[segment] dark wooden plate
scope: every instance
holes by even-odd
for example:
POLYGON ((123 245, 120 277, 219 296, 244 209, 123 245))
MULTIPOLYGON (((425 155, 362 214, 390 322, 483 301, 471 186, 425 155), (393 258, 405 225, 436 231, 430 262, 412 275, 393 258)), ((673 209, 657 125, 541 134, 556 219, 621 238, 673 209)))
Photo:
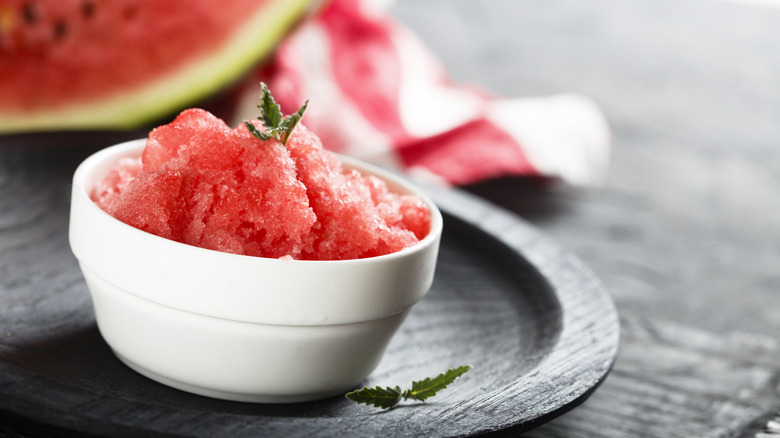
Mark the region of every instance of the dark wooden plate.
MULTIPOLYGON (((416 307, 389 348, 384 360, 364 385, 404 385, 461 364, 471 364, 475 368, 425 404, 403 404, 389 411, 381 411, 337 397, 317 402, 288 405, 259 405, 215 400, 170 389, 134 373, 116 359, 101 338, 95 324, 88 292, 62 235, 67 223, 67 204, 53 194, 25 193, 24 184, 11 182, 0 201, 6 228, 0 227, 0 245, 4 250, 0 265, 0 320, 3 324, 0 343, 0 418, 33 434, 89 433, 94 435, 193 436, 462 436, 528 430, 570 409, 586 399, 607 375, 618 353, 619 323, 613 303, 596 278, 582 263, 516 217, 459 191, 431 188, 430 192, 445 213, 445 231, 435 283, 429 295, 416 307), (49 207, 37 206, 50 199, 49 207)), ((8 176, 33 184, 38 170, 8 176)))

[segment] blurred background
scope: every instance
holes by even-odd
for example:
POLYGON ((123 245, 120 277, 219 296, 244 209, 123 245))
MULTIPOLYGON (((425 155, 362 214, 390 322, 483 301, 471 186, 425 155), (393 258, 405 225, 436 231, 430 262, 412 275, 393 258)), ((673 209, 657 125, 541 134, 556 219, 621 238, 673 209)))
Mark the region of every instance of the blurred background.
POLYGON ((516 181, 518 192, 493 193, 494 183, 472 186, 473 191, 507 204, 576 251, 598 271, 623 309, 655 317, 668 318, 718 331, 751 330, 772 335, 780 334, 780 313, 776 293, 780 285, 778 266, 780 223, 778 180, 780 173, 780 39, 774 37, 780 22, 780 4, 707 0, 665 1, 475 1, 398 1, 391 11, 424 39, 444 61, 455 80, 476 83, 505 96, 541 96, 569 92, 583 93, 594 99, 605 113, 613 135, 610 168, 606 186, 600 189, 580 190, 561 185, 529 188, 516 181))

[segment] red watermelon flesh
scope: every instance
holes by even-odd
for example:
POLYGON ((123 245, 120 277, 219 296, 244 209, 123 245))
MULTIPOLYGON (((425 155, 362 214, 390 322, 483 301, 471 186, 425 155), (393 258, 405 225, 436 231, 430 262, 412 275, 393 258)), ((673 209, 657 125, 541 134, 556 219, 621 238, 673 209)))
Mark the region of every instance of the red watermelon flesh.
POLYGON ((286 145, 272 139, 265 141, 253 137, 243 124, 233 130, 219 119, 202 110, 191 109, 183 112, 175 121, 151 131, 141 160, 126 159, 98 186, 92 196, 93 200, 108 213, 127 224, 162 237, 199 247, 239 254, 274 258, 287 257, 306 260, 333 260, 371 257, 394 252, 415 244, 429 232, 431 215, 424 203, 414 195, 401 195, 390 191, 383 180, 344 169, 334 155, 324 149, 318 137, 299 124, 286 145))
POLYGON ((14 132, 65 127, 132 127, 170 113, 210 95, 237 78, 271 50, 289 27, 306 11, 310 0, 28 0, 5 0, 0 6, 0 132, 14 132))

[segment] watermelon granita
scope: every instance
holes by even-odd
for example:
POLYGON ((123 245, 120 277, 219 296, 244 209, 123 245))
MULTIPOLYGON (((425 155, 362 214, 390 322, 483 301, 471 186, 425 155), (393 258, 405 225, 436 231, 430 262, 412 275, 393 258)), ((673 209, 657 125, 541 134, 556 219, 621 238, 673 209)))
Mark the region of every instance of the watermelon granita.
POLYGON ((413 245, 426 236, 430 229, 431 215, 426 205, 416 196, 393 193, 380 178, 343 169, 336 156, 324 149, 318 137, 302 125, 290 127, 282 136, 270 137, 275 130, 254 121, 232 129, 221 120, 203 110, 189 109, 181 113, 172 123, 156 128, 150 133, 142 156, 137 159, 124 159, 97 187, 91 197, 102 209, 127 224, 162 237, 203 248, 245 255, 303 260, 339 260, 371 257, 391 253, 413 245))

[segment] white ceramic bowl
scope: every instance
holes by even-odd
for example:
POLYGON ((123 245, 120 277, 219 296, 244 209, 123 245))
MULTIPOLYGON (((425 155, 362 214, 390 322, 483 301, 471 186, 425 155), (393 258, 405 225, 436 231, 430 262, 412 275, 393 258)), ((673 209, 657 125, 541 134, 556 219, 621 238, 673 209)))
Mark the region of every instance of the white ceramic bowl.
POLYGON ((418 195, 432 211, 432 230, 419 244, 396 253, 367 259, 336 261, 293 261, 236 255, 194 247, 165 239, 129 226, 104 212, 88 197, 94 187, 122 157, 138 157, 142 151, 145 140, 136 140, 101 150, 83 162, 74 174, 70 223, 70 243, 91 292, 99 331, 118 357, 137 372, 172 387, 207 396, 238 401, 278 403, 308 401, 342 393, 354 387, 377 366, 391 338, 410 310, 429 290, 433 276, 442 228, 442 216, 428 196, 393 174, 342 156, 344 166, 381 177, 393 191, 418 195))

